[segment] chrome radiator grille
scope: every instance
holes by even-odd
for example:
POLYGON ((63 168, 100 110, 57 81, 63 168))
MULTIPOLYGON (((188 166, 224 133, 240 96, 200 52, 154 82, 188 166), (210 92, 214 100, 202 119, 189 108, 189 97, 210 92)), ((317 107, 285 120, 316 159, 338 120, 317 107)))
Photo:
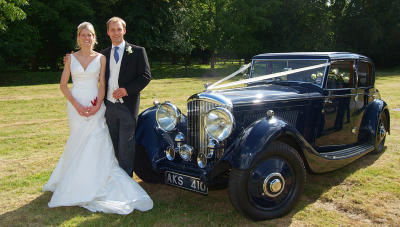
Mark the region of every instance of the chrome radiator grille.
MULTIPOLYGON (((196 153, 199 152, 207 154, 207 146, 209 138, 205 129, 204 121, 205 115, 208 111, 216 107, 221 105, 215 103, 202 100, 193 100, 188 102, 187 107, 188 112, 187 115, 187 126, 188 124, 187 130, 187 134, 188 144, 194 147, 196 151, 196 153)), ((220 158, 222 155, 220 151, 215 151, 215 158, 220 158)), ((223 151, 223 149, 219 149, 223 151)))

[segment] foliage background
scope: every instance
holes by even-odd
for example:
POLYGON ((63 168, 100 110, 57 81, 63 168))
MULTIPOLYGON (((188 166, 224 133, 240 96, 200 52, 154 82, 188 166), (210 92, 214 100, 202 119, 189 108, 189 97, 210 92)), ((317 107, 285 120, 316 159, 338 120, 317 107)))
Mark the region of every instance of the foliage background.
POLYGON ((270 52, 315 51, 349 51, 364 54, 372 58, 378 66, 388 67, 393 66, 400 60, 400 1, 384 0, 174 0, 89 0, 85 1, 73 0, 0 0, 0 69, 5 70, 20 69, 36 71, 42 69, 60 70, 62 56, 75 48, 75 35, 77 25, 86 20, 94 24, 99 42, 97 49, 101 50, 110 44, 106 31, 105 23, 111 16, 119 16, 127 21, 126 41, 146 47, 150 61, 180 63, 187 65, 195 63, 210 64, 214 69, 216 59, 249 59, 256 54, 270 52))

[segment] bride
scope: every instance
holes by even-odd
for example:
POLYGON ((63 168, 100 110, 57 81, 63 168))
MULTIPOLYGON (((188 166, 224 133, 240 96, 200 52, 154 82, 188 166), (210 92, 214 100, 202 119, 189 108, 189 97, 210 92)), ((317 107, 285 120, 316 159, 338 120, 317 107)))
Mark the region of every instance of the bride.
POLYGON ((146 211, 152 209, 153 202, 146 192, 130 177, 119 166, 114 154, 113 146, 105 120, 105 107, 103 100, 105 93, 105 77, 106 57, 92 50, 97 42, 93 25, 87 22, 83 22, 78 26, 77 35, 77 42, 80 50, 66 59, 66 63, 61 77, 60 88, 67 100, 67 106, 70 134, 63 153, 47 184, 43 187, 43 191, 52 191, 53 195, 48 205, 49 207, 68 206, 81 206, 93 212, 101 211, 106 213, 129 214, 135 209, 146 211), (72 75, 73 86, 70 92, 67 86, 70 75, 72 75))

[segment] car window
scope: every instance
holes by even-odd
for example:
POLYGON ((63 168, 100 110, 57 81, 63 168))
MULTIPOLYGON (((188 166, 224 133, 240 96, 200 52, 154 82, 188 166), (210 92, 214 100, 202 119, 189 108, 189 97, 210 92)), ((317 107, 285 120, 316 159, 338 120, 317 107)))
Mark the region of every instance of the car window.
POLYGON ((370 64, 366 62, 359 62, 358 65, 357 74, 358 72, 358 87, 367 87, 371 85, 371 68, 372 68, 370 64))
POLYGON ((330 89, 350 88, 353 87, 353 82, 354 78, 353 73, 353 61, 339 61, 337 62, 333 62, 330 67, 329 70, 327 80, 327 88, 330 89))
MULTIPOLYGON (((328 62, 326 59, 289 59, 272 59, 270 60, 254 60, 252 67, 251 77, 258 77, 276 73, 288 71, 321 64, 328 62)), ((325 75, 326 66, 296 73, 291 73, 287 75, 277 77, 265 80, 268 81, 292 81, 307 82, 322 86, 323 78, 324 73, 325 75)))

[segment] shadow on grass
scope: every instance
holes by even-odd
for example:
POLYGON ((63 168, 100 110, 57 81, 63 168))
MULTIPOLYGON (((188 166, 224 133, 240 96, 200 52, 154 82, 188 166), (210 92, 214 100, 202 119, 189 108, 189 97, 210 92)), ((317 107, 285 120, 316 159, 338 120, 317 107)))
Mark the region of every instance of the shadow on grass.
POLYGON ((210 191, 208 197, 195 193, 170 186, 157 184, 148 184, 143 182, 139 182, 152 198, 154 202, 154 208, 147 212, 141 212, 136 210, 128 215, 121 215, 98 213, 92 213, 83 208, 77 207, 70 207, 48 208, 47 204, 51 197, 51 193, 44 193, 28 204, 22 207, 4 214, 0 216, 0 223, 5 226, 24 226, 28 223, 35 226, 54 225, 95 226, 180 226, 184 225, 205 226, 286 226, 293 224, 294 216, 319 199, 323 193, 335 186, 339 185, 350 175, 356 171, 367 167, 373 164, 381 155, 367 155, 347 166, 341 169, 331 172, 323 174, 308 174, 308 177, 304 193, 299 203, 292 212, 281 218, 259 222, 254 222, 240 215, 233 207, 230 202, 227 189, 217 190, 210 191))
POLYGON ((377 154, 373 154, 369 153, 346 166, 337 170, 332 171, 327 173, 317 174, 311 173, 307 175, 307 180, 304 191, 303 195, 300 202, 296 207, 295 212, 302 210, 307 206, 311 204, 320 199, 321 195, 326 192, 333 187, 340 185, 350 175, 359 170, 366 168, 371 165, 378 160, 381 155, 386 151, 387 147, 385 145, 384 152, 377 154))

